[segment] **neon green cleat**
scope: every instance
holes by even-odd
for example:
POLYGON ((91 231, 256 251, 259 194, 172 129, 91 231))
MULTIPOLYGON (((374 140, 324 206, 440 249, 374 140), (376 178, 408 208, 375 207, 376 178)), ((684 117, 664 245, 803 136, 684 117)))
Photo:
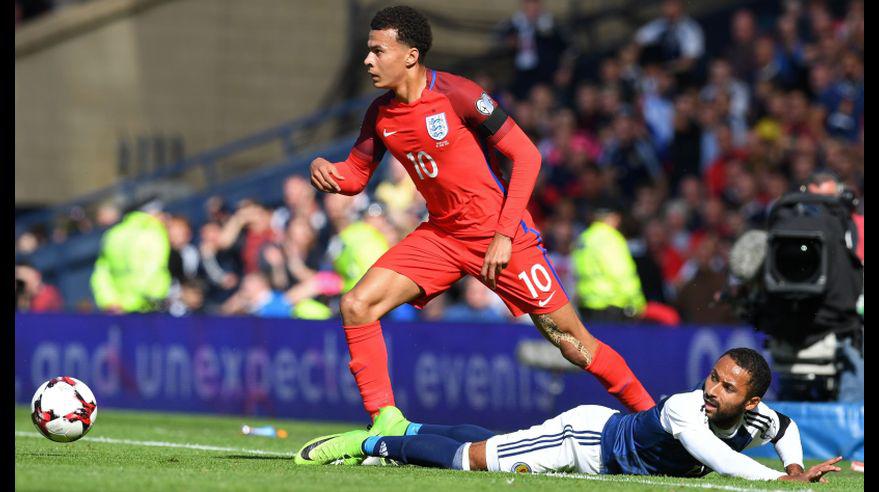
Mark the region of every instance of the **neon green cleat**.
POLYGON ((294 457, 294 462, 298 465, 324 465, 328 464, 359 465, 365 457, 361 447, 362 442, 369 436, 366 431, 358 429, 340 434, 335 434, 316 438, 304 444, 294 457))
POLYGON ((380 409, 378 415, 374 421, 372 426, 368 429, 368 436, 404 436, 410 423, 403 415, 401 411, 396 407, 392 406, 388 406, 380 409))

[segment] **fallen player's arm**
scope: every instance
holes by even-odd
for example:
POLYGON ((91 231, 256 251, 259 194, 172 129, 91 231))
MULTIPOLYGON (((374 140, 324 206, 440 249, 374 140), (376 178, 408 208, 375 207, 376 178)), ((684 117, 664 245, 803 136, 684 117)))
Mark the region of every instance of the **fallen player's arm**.
POLYGON ((701 463, 720 474, 752 480, 777 480, 787 474, 767 467, 747 456, 733 450, 711 432, 706 429, 687 429, 676 435, 677 438, 688 452, 701 463))
POLYGON ((778 419, 778 430, 771 441, 785 469, 789 475, 795 475, 804 471, 802 446, 798 427, 794 421, 782 413, 775 412, 778 419))

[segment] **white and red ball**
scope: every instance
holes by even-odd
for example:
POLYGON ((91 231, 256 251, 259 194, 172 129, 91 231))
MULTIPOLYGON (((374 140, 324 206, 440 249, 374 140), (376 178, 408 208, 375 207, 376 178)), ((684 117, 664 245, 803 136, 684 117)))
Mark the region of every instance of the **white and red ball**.
POLYGON ((90 430, 94 423, 97 415, 97 407, 95 398, 92 392, 85 383, 74 378, 65 376, 54 378, 42 384, 34 394, 31 405, 31 411, 32 421, 41 434, 53 441, 60 442, 72 442, 82 437, 90 430))

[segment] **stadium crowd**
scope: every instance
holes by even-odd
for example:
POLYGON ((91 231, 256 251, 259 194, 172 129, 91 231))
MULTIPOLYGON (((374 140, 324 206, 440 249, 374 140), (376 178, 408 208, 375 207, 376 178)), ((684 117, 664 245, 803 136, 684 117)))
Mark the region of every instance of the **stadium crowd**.
MULTIPOLYGON (((511 82, 503 85, 486 72, 473 77, 507 110, 537 145, 544 160, 529 208, 541 230, 557 275, 589 319, 648 319, 661 322, 728 323, 737 321, 729 307, 714 298, 727 283, 727 254, 734 240, 748 229, 763 227, 768 206, 783 194, 806 185, 816 173, 830 172, 861 200, 859 256, 863 262, 864 116, 864 1, 852 1, 837 13, 825 1, 785 1, 780 15, 763 18, 744 8, 732 15, 726 53, 706 53, 704 33, 679 0, 664 0, 661 16, 640 28, 631 41, 596 65, 578 54, 560 24, 537 0, 523 0, 522 9, 499 27, 498 44, 511 53, 511 82)), ((259 197, 231 204, 216 196, 205 204, 209 220, 199 225, 152 207, 124 216, 108 204, 95 219, 75 217, 73 230, 109 227, 90 287, 99 309, 118 312, 164 310, 178 316, 191 313, 326 318, 338 313, 338 300, 382 253, 427 217, 423 202, 401 164, 388 155, 383 178, 358 197, 317 194, 305 177, 293 175, 283 183, 283 204, 259 203, 259 197), (166 245, 147 250, 135 247, 153 240, 166 245), (107 241, 112 232, 128 241, 107 241)), ((419 312, 404 304, 390 315, 402 320, 504 321, 510 317, 502 302, 475 279, 468 278, 419 312)), ((38 273, 24 263, 18 309, 51 309, 60 306, 57 290, 43 285, 38 273)), ((27 232, 16 239, 16 252, 31 252, 43 241, 63 241, 67 231, 60 229, 42 238, 27 232)))

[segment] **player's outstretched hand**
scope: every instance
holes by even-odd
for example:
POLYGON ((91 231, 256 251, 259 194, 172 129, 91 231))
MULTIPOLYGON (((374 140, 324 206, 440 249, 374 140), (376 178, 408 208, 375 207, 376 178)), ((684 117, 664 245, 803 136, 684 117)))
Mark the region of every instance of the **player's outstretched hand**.
POLYGON ((842 460, 841 455, 816 465, 801 473, 790 475, 786 475, 779 478, 779 480, 791 481, 827 483, 827 480, 823 476, 828 473, 841 471, 841 468, 834 465, 842 460))
POLYGON ((501 234, 496 233, 487 250, 481 271, 481 275, 483 279, 493 291, 496 287, 497 277, 499 277, 502 271, 510 261, 512 247, 510 238, 501 234))
POLYGON ((334 164, 323 158, 320 157, 313 160, 310 167, 311 177, 311 182, 314 187, 320 191, 331 193, 339 193, 341 189, 336 180, 344 180, 345 178, 338 173, 334 164))

